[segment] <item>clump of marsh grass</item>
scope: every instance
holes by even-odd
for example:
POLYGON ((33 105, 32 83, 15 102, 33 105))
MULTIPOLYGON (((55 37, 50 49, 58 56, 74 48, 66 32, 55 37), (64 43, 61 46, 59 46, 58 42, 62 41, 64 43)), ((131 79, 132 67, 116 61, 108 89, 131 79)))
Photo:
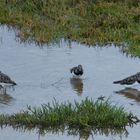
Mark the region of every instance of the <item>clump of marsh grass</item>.
POLYGON ((75 101, 75 103, 73 104, 69 102, 61 103, 59 103, 54 100, 52 104, 48 103, 49 104, 44 104, 40 107, 33 107, 29 106, 28 105, 27 110, 23 111, 10 115, 0 115, 0 124, 3 125, 17 126, 42 127, 48 128, 51 127, 62 127, 82 129, 89 128, 99 128, 97 129, 106 128, 124 128, 128 125, 132 125, 140 121, 139 120, 136 116, 132 115, 134 114, 128 113, 126 112, 123 107, 118 107, 115 105, 111 105, 111 104, 108 100, 106 101, 98 101, 100 100, 95 101, 95 102, 91 99, 86 98, 86 99, 80 102, 80 103, 75 101))

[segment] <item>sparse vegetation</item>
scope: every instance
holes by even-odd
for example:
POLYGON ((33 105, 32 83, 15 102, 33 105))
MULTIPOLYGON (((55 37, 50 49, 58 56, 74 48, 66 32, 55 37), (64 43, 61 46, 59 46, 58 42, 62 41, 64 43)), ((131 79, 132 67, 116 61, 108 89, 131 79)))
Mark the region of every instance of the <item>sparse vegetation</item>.
POLYGON ((92 102, 94 101, 87 98, 84 100, 80 102, 82 103, 75 102, 74 105, 71 103, 63 103, 59 104, 58 102, 54 101, 52 105, 50 103, 43 105, 40 107, 33 107, 33 108, 29 106, 28 107, 26 111, 21 111, 21 112, 10 115, 0 115, 0 122, 1 126, 5 125, 16 126, 22 126, 35 128, 34 127, 48 128, 61 127, 66 128, 64 127, 70 128, 74 128, 79 130, 87 128, 89 129, 95 128, 102 129, 106 128, 107 130, 108 128, 115 129, 120 129, 124 128, 128 125, 132 125, 140 121, 137 117, 130 113, 125 112, 123 108, 122 107, 118 107, 114 105, 112 106, 107 99, 107 101, 102 101, 96 100, 98 101, 92 102))
POLYGON ((101 45, 108 43, 113 43, 118 45, 127 44, 127 47, 122 50, 136 56, 140 56, 140 0, 79 0, 23 0, 0 0, 0 23, 3 24, 13 25, 17 27, 20 31, 18 35, 23 40, 33 41, 45 43, 51 43, 62 38, 68 39, 75 40, 81 43, 92 45, 98 43, 101 45))

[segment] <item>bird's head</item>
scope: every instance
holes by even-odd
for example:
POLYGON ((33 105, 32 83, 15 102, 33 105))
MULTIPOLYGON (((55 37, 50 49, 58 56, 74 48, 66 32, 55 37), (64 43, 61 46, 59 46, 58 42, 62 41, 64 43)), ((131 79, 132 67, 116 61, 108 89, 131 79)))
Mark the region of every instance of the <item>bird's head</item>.
POLYGON ((82 65, 78 65, 78 69, 81 70, 83 70, 82 65))
POLYGON ((14 85, 16 85, 18 84, 14 81, 12 81, 13 86, 14 85))

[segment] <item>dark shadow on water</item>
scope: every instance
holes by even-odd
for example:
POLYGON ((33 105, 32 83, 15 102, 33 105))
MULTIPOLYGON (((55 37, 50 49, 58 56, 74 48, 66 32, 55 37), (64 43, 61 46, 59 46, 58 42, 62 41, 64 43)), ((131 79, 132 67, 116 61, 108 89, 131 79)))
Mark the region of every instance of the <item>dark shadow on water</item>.
POLYGON ((14 98, 8 94, 0 94, 0 104, 9 105, 13 100, 14 102, 14 98))
POLYGON ((7 90, 10 89, 14 90, 14 87, 12 86, 4 86, 4 87, 0 89, 0 104, 9 105, 10 105, 10 103, 14 101, 14 98, 10 95, 8 94, 7 90))
POLYGON ((83 92, 83 82, 81 78, 72 77, 71 79, 70 77, 70 83, 72 87, 73 90, 76 91, 77 95, 80 96, 83 92))
POLYGON ((128 98, 131 99, 135 100, 136 102, 140 102, 140 91, 137 89, 129 87, 130 88, 126 88, 118 91, 115 91, 115 93, 123 95, 128 98))
MULTIPOLYGON (((94 136, 99 135, 105 135, 107 137, 111 136, 128 137, 129 133, 128 132, 125 128, 119 129, 101 129, 87 128, 83 129, 71 128, 66 128, 65 126, 51 127, 46 128, 38 127, 37 128, 35 127, 30 126, 28 127, 23 126, 19 125, 15 125, 17 126, 11 126, 15 131, 26 132, 30 132, 34 130, 37 132, 39 139, 49 133, 50 134, 58 134, 56 135, 63 134, 61 135, 66 134, 69 136, 71 135, 76 136, 80 137, 79 138, 79 140, 88 140, 91 136, 92 138, 93 140, 94 138, 94 136)), ((1 129, 3 129, 8 126, 1 126, 1 129)))

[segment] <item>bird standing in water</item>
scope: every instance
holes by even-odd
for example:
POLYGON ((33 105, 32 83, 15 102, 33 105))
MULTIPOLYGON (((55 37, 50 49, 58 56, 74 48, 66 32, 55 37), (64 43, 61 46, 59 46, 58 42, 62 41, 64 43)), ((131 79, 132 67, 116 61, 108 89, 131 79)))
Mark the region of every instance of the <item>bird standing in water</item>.
POLYGON ((127 85, 131 85, 137 82, 138 83, 140 83, 140 72, 137 73, 124 79, 117 81, 112 82, 115 84, 127 85))
POLYGON ((76 74, 74 75, 79 76, 83 75, 83 69, 82 65, 79 65, 70 69, 70 72, 76 74))
POLYGON ((0 83, 4 83, 14 85, 16 85, 16 83, 12 80, 11 79, 8 75, 5 74, 0 71, 0 83))

